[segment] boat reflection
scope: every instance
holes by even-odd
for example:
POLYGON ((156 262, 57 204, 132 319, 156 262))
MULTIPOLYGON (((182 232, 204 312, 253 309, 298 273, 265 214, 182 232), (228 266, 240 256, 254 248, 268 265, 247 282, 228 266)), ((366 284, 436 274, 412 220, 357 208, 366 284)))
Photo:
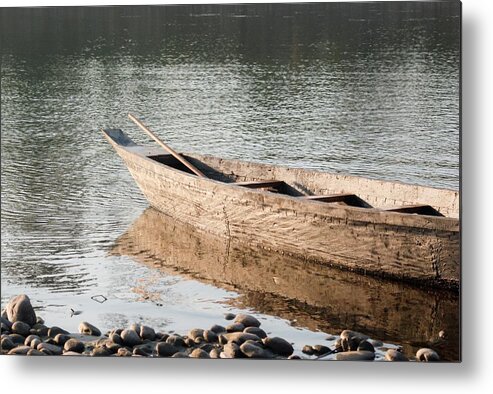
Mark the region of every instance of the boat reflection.
POLYGON ((203 233, 188 225, 178 222, 149 207, 116 242, 111 251, 115 255, 126 255, 143 264, 239 293, 239 297, 233 300, 236 307, 251 308, 259 312, 276 316, 289 320, 293 325, 335 334, 347 328, 363 332, 375 339, 402 345, 406 352, 413 353, 420 346, 433 346, 444 360, 456 361, 460 359, 460 345, 459 298, 457 294, 443 290, 435 291, 338 270, 329 267, 307 262, 248 245, 232 239, 226 239, 203 233), (447 341, 435 342, 441 329, 446 331, 447 341))

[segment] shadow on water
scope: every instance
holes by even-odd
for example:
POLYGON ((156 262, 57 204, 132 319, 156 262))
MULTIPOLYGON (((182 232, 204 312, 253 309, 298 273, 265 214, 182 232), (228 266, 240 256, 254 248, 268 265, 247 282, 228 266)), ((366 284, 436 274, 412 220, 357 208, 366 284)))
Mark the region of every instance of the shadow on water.
POLYGON ((241 295, 232 301, 237 307, 252 308, 261 313, 274 315, 290 321, 294 325, 307 328, 313 331, 338 332, 348 328, 364 332, 374 338, 403 345, 407 352, 414 353, 419 346, 434 346, 445 360, 459 360, 459 310, 458 297, 451 292, 425 290, 402 284, 349 273, 306 262, 230 240, 203 233, 190 226, 178 222, 149 207, 116 242, 110 253, 114 255, 126 255, 145 265, 173 274, 177 274, 229 290, 237 291, 241 295), (449 339, 443 343, 436 342, 440 330, 445 330, 449 339))

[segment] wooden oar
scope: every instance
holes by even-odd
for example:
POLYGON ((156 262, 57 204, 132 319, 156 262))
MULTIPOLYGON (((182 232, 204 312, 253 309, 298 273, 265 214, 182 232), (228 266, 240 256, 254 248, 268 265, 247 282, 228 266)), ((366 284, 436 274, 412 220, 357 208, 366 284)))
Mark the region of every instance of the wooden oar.
POLYGON ((203 173, 194 166, 182 156, 167 145, 162 141, 139 120, 132 115, 133 114, 128 114, 128 117, 145 132, 150 136, 160 145, 167 151, 172 155, 195 174, 200 177, 207 177, 203 173))

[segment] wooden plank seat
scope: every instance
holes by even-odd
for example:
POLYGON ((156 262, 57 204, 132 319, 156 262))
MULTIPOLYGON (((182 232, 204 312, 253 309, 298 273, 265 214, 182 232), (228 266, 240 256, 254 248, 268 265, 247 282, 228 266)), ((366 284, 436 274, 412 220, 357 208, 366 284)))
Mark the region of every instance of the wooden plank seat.
POLYGON ((407 205, 409 206, 404 206, 385 209, 387 211, 404 213, 424 215, 435 216, 445 216, 442 214, 437 210, 431 206, 429 205, 407 205))
POLYGON ((284 181, 272 180, 264 180, 260 181, 250 181, 233 183, 236 185, 254 189, 265 188, 270 188, 277 189, 285 185, 286 185, 284 181))
POLYGON ((342 205, 354 206, 357 207, 372 208, 372 206, 358 196, 354 194, 346 193, 341 194, 325 195, 318 195, 302 196, 301 198, 308 200, 324 202, 329 203, 338 203, 342 205))

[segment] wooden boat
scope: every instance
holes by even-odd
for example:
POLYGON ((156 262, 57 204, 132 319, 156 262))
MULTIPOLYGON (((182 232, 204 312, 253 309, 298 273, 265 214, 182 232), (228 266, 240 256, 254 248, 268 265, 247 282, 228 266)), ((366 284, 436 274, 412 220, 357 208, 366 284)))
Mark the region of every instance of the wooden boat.
POLYGON ((460 345, 459 295, 452 291, 440 289, 432 290, 400 282, 365 276, 315 263, 308 262, 298 258, 252 246, 247 242, 236 239, 224 243, 224 237, 203 232, 191 225, 179 222, 149 206, 114 243, 108 252, 114 256, 127 256, 153 270, 158 270, 167 275, 178 275, 186 279, 200 282, 237 293, 238 297, 224 301, 240 308, 276 316, 289 321, 295 326, 328 333, 337 333, 349 327, 389 343, 398 343, 404 347, 406 353, 414 354, 421 347, 431 347, 438 351, 442 360, 454 361, 460 358, 460 345), (437 348, 437 344, 430 345, 429 341, 437 338, 441 329, 447 331, 447 344, 442 348, 437 348))
POLYGON ((143 193, 151 205, 163 213, 200 230, 231 239, 247 240, 253 245, 343 269, 419 283, 458 288, 460 277, 459 193, 454 191, 345 175, 232 160, 197 154, 179 155, 150 133, 165 149, 137 145, 120 129, 105 129, 103 134, 123 160, 143 193))

